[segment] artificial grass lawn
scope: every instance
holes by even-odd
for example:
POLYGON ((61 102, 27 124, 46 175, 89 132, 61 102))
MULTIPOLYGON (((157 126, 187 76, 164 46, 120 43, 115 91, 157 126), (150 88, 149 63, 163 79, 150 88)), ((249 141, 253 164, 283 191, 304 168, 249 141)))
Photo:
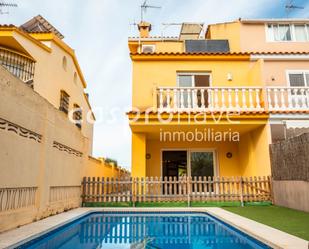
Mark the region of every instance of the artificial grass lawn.
POLYGON ((278 229, 309 241, 309 213, 304 212, 282 207, 274 206, 247 206, 245 207, 222 207, 226 210, 245 217, 278 229))

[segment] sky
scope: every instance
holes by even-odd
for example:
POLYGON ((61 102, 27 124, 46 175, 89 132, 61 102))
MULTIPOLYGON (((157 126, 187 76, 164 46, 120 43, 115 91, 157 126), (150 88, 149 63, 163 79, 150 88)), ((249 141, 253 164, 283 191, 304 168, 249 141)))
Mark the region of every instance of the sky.
MULTIPOLYGON (((127 37, 137 35, 137 30, 134 24, 140 21, 140 6, 143 0, 27 0, 9 0, 18 4, 18 8, 11 8, 9 14, 0 15, 0 23, 20 25, 39 13, 45 18, 65 36, 64 41, 74 49, 88 85, 86 91, 89 95, 91 104, 97 119, 94 130, 94 143, 93 155, 97 157, 109 157, 117 160, 120 166, 130 169, 131 165, 131 133, 125 113, 131 108, 131 63, 127 43, 127 37)), ((164 29, 162 23, 200 22, 207 24, 234 20, 240 18, 286 18, 285 7, 286 0, 148 0, 148 4, 161 6, 161 9, 149 9, 145 14, 144 19, 153 25, 152 35, 177 35, 180 30, 176 26, 164 29)), ((306 9, 293 11, 288 17, 309 18, 309 0, 295 0, 294 5, 302 6, 306 9)))

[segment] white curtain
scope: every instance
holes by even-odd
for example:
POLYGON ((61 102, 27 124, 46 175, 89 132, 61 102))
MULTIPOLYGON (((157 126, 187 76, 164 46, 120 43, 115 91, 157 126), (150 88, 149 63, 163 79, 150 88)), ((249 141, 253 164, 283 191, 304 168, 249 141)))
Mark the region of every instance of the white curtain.
POLYGON ((274 33, 275 41, 290 41, 291 39, 291 34, 290 25, 274 25, 274 33))
POLYGON ((296 41, 307 41, 306 26, 304 25, 296 25, 294 26, 295 30, 295 37, 296 41))

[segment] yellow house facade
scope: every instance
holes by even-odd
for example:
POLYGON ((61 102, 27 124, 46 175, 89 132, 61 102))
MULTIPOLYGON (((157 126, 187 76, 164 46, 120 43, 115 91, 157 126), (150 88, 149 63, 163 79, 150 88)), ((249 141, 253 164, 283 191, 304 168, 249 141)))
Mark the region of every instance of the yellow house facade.
POLYGON ((92 154, 93 125, 95 118, 92 112, 88 97, 84 91, 87 85, 73 49, 66 44, 63 40, 64 36, 46 20, 41 16, 36 16, 21 26, 5 25, 0 26, 0 45, 1 57, 0 55, 1 64, 9 71, 29 85, 39 94, 50 102, 54 107, 63 111, 65 116, 69 116, 69 111, 75 108, 79 108, 82 110, 76 113, 81 122, 78 126, 82 133, 89 141, 89 154, 92 154))
MULTIPOLYGON (((268 29, 268 20, 245 24, 240 20, 226 24, 209 25, 204 38, 200 36, 201 24, 183 23, 179 37, 150 37, 151 24, 144 22, 139 24, 140 37, 130 38, 128 42, 132 64, 132 111, 127 113, 132 131, 132 177, 178 177, 183 175, 196 176, 256 176, 271 175, 268 145, 276 138, 283 138, 285 120, 295 120, 296 117, 307 121, 308 101, 306 96, 308 92, 307 85, 296 88, 279 80, 285 77, 285 67, 298 68, 308 67, 307 58, 308 49, 303 47, 307 51, 298 51, 297 43, 293 50, 277 44, 280 48, 274 52, 272 48, 253 51, 256 46, 252 42, 260 43, 252 38, 254 34, 260 38, 258 25, 268 29), (248 38, 240 35, 244 25, 253 34, 248 38), (250 39, 250 47, 242 49, 240 45, 243 39, 250 39), (286 56, 292 53, 294 57, 286 56), (269 81, 269 76, 275 79, 269 81)), ((294 22, 285 20, 283 24, 289 23, 294 22)), ((303 20, 302 25, 308 25, 303 20)))

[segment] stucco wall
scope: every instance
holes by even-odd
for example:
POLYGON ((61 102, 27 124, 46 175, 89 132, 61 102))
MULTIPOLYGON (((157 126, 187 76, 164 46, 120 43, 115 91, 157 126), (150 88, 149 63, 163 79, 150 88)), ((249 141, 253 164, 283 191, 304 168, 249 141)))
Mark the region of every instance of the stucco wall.
MULTIPOLYGON (((36 61, 34 79, 34 90, 51 103, 54 107, 59 108, 60 102, 60 91, 63 90, 67 92, 70 96, 69 109, 72 110, 75 103, 82 108, 83 121, 85 121, 87 113, 90 109, 85 96, 84 95, 84 89, 80 77, 79 77, 71 55, 65 51, 53 41, 44 42, 44 44, 51 48, 51 52, 46 51, 30 40, 23 36, 15 32, 14 37, 28 52, 36 61), (63 62, 62 64, 63 57, 66 57, 67 63, 66 69, 63 68, 63 62), (74 78, 74 72, 77 76, 75 82, 74 78)), ((93 136, 93 123, 83 122, 81 130, 84 136, 91 140, 93 136)), ((90 143, 88 154, 92 154, 92 141, 90 143)))
POLYGON ((209 27, 210 37, 207 38, 216 39, 229 39, 230 48, 232 52, 296 52, 309 52, 309 42, 270 42, 266 40, 266 25, 263 23, 249 23, 232 22, 228 23, 224 23, 211 25, 209 27))
POLYGON ((89 156, 88 159, 87 166, 84 170, 83 176, 88 177, 114 177, 118 178, 123 177, 127 177, 129 176, 129 172, 117 166, 116 166, 112 163, 108 163, 101 159, 100 160, 89 156))
MULTIPOLYGON (((240 135, 240 141, 229 141, 229 140, 217 142, 212 140, 202 141, 169 140, 164 140, 163 135, 156 134, 154 127, 150 133, 132 133, 132 176, 144 177, 147 176, 162 176, 162 151, 167 150, 180 150, 203 151, 213 151, 215 155, 216 176, 267 176, 271 174, 269 160, 268 139, 270 130, 268 124, 255 125, 245 124, 233 125, 226 126, 222 125, 214 126, 203 125, 204 128, 212 128, 213 132, 220 131, 227 131, 229 128, 233 131, 238 131, 240 135), (226 156, 228 152, 232 153, 231 159, 226 156), (145 158, 148 153, 148 159, 145 158)), ((178 126, 178 132, 188 132, 195 133, 195 128, 187 129, 183 126, 178 126)), ((167 131, 172 132, 166 126, 166 130, 162 130, 163 132, 167 131)), ((200 127, 199 131, 204 131, 200 127)))
POLYGON ((203 72, 211 74, 211 86, 229 86, 233 87, 238 86, 238 87, 245 86, 261 86, 262 82, 258 80, 262 77, 258 74, 259 66, 255 67, 255 63, 247 61, 226 61, 208 60, 206 59, 202 61, 179 60, 171 61, 170 60, 164 61, 133 61, 133 79, 132 102, 132 107, 145 108, 153 106, 153 91, 155 87, 164 86, 172 87, 177 86, 177 72, 203 72), (232 74, 234 80, 230 81, 227 78, 228 73, 232 74))
POLYGON ((273 189, 274 202, 276 205, 283 206, 303 211, 309 212, 309 182, 307 181, 278 181, 274 180, 272 183, 273 189))
POLYGON ((309 42, 294 42, 296 41, 288 42, 270 42, 266 40, 266 28, 265 24, 261 23, 254 24, 241 24, 240 29, 240 52, 248 52, 252 51, 257 52, 296 52, 294 51, 301 52, 309 52, 309 42))
POLYGON ((76 126, 69 121, 65 114, 61 112, 32 89, 1 67, 0 68, 0 175, 0 232, 68 209, 78 207, 80 203, 80 188, 82 177, 87 176, 99 177, 106 176, 117 176, 118 170, 111 171, 112 167, 105 166, 101 167, 96 160, 91 160, 88 156, 89 141, 76 126))
POLYGON ((223 142, 219 143, 213 142, 161 142, 158 140, 147 140, 147 152, 151 155, 150 159, 146 160, 146 176, 162 176, 162 151, 167 150, 186 150, 190 147, 190 150, 209 150, 214 152, 216 167, 216 171, 217 175, 224 176, 236 176, 240 175, 239 159, 237 146, 237 142, 223 142), (227 152, 231 152, 234 156, 231 158, 227 158, 226 155, 227 152))
POLYGON ((264 63, 262 73, 263 80, 265 83, 265 85, 272 86, 289 86, 289 82, 287 73, 288 71, 299 70, 309 70, 309 65, 307 61, 289 61, 285 60, 287 61, 264 61, 264 63))

